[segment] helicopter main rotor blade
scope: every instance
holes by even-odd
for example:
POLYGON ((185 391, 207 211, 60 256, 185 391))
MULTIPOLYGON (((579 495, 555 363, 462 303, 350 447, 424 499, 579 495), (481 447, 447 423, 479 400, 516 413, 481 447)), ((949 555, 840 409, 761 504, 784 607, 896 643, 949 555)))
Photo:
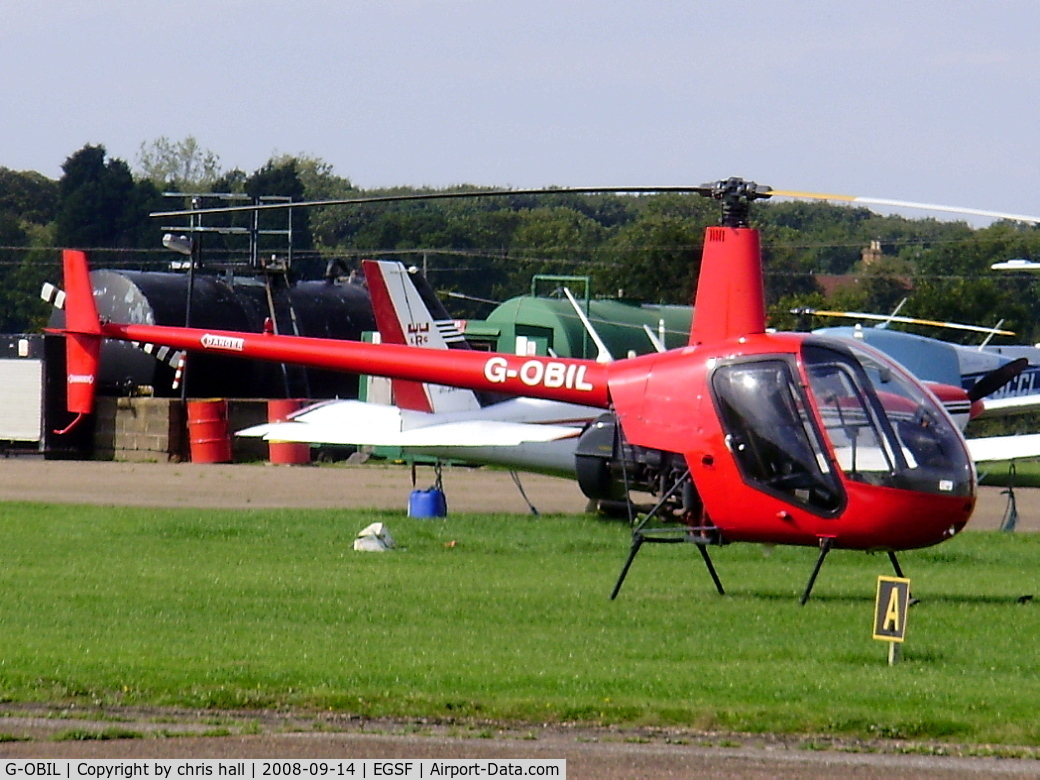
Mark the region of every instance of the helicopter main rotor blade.
POLYGON ((187 209, 153 212, 149 216, 155 218, 194 216, 210 214, 227 214, 282 210, 289 208, 306 208, 324 206, 351 205, 433 200, 490 197, 502 197, 514 195, 593 194, 634 194, 685 193, 711 196, 712 185, 691 186, 683 185, 659 186, 552 187, 548 188, 493 190, 466 190, 443 192, 410 193, 312 201, 285 202, 200 209, 187 209))
POLYGON ((1034 224, 1040 223, 1040 217, 953 206, 889 199, 835 194, 773 189, 771 193, 774 197, 783 197, 795 199, 833 201, 915 209, 985 217, 997 219, 1024 222, 1034 224))
POLYGON ((731 179, 702 185, 549 187, 545 188, 468 190, 381 195, 323 200, 270 203, 200 209, 185 209, 153 212, 149 216, 159 218, 222 214, 248 213, 310 207, 489 197, 502 197, 514 195, 587 194, 635 194, 686 193, 722 199, 727 184, 736 183, 743 186, 738 188, 740 193, 750 194, 752 199, 779 197, 807 200, 817 200, 935 211, 1038 224, 1040 217, 987 210, 901 200, 792 190, 779 190, 738 179, 731 179))

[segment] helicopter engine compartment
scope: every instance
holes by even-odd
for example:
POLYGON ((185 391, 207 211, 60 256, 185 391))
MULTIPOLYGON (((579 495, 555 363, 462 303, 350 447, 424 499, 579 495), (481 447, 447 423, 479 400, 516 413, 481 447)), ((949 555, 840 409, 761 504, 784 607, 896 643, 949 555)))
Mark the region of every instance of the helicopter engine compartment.
MULTIPOLYGON (((605 501, 623 501, 630 492, 643 492, 659 498, 668 494, 687 471, 686 460, 681 453, 639 446, 621 440, 616 414, 608 412, 596 419, 581 436, 575 451, 576 476, 581 490, 590 499, 605 501)), ((690 511, 700 505, 691 489, 669 496, 665 509, 675 513, 690 511)))

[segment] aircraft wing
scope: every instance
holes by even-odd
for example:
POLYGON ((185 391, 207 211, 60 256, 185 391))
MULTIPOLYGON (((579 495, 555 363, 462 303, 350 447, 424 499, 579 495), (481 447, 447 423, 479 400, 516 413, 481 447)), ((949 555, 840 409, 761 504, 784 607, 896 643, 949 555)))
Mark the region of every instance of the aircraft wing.
POLYGON ((1037 411, 1040 407, 1040 393, 1031 393, 1023 395, 999 398, 986 398, 982 399, 983 411, 976 418, 985 418, 1003 416, 1037 411))
POLYGON ((309 408, 285 422, 260 424, 236 433, 241 436, 261 437, 265 440, 330 444, 413 447, 456 447, 517 446, 524 443, 546 442, 575 437, 581 434, 581 428, 572 426, 507 422, 491 420, 444 420, 437 415, 356 401, 339 401, 309 408))
POLYGON ((1025 434, 1027 435, 974 438, 966 439, 970 455, 976 463, 1040 457, 1040 434, 1025 434))

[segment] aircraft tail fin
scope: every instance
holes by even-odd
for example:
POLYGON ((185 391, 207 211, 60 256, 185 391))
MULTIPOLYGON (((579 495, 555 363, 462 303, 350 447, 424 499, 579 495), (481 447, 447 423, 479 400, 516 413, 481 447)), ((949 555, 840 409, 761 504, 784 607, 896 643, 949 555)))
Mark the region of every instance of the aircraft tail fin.
POLYGON ((78 250, 63 250, 63 259, 65 286, 65 327, 58 332, 66 336, 67 410, 77 415, 71 424, 57 433, 65 433, 77 425, 85 415, 93 412, 95 391, 98 374, 102 332, 89 275, 86 253, 78 250))
MULTIPOLYGON (((470 349, 461 333, 421 274, 411 274, 400 262, 364 260, 363 267, 371 298, 376 321, 383 343, 402 344, 437 349, 470 349)), ((481 405, 475 393, 469 390, 402 380, 393 380, 394 401, 403 408, 427 412, 452 412, 477 410, 481 405)))

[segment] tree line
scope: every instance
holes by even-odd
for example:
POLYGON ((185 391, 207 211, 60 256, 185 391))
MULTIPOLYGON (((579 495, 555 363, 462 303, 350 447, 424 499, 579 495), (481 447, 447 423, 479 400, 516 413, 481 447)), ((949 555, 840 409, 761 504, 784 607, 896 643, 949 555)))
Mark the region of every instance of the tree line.
MULTIPOLYGON (((489 304, 529 291, 534 274, 589 276, 595 295, 650 303, 689 304, 696 280, 705 227, 718 223, 718 205, 696 195, 575 195, 561 192, 537 196, 513 194, 502 197, 292 209, 293 273, 300 278, 318 278, 332 268, 349 272, 364 257, 393 257, 425 268, 435 288, 467 296, 450 303, 457 317, 486 316, 489 304)), ((0 333, 38 331, 50 313, 37 296, 41 282, 60 278, 59 246, 91 249, 95 266, 165 270, 173 256, 161 246, 163 226, 148 213, 188 206, 189 194, 202 195, 201 205, 238 204, 269 195, 309 200, 426 192, 420 188, 361 190, 319 158, 303 155, 274 157, 254 173, 220 169, 219 158, 190 138, 175 143, 163 138, 142 147, 135 166, 108 155, 103 146, 87 145, 66 159, 59 180, 0 168, 0 333)), ((1000 318, 1021 343, 1040 341, 1040 281, 1029 275, 990 271, 991 263, 1018 257, 1040 257, 1040 229, 1006 221, 976 229, 965 223, 878 215, 866 209, 815 202, 764 202, 753 206, 753 224, 761 230, 771 324, 786 329, 803 325, 787 310, 801 306, 887 312, 909 297, 903 312, 924 318, 992 325, 1000 318)), ((245 267, 250 249, 240 233, 205 233, 201 259, 212 267, 245 267)), ((251 216, 206 216, 206 227, 245 227, 251 216)), ((258 227, 276 231, 286 226, 286 214, 264 214, 258 227)), ((285 239, 267 235, 258 248, 269 255, 285 251, 285 239)), ((970 340, 969 335, 927 332, 952 340, 970 340)))

